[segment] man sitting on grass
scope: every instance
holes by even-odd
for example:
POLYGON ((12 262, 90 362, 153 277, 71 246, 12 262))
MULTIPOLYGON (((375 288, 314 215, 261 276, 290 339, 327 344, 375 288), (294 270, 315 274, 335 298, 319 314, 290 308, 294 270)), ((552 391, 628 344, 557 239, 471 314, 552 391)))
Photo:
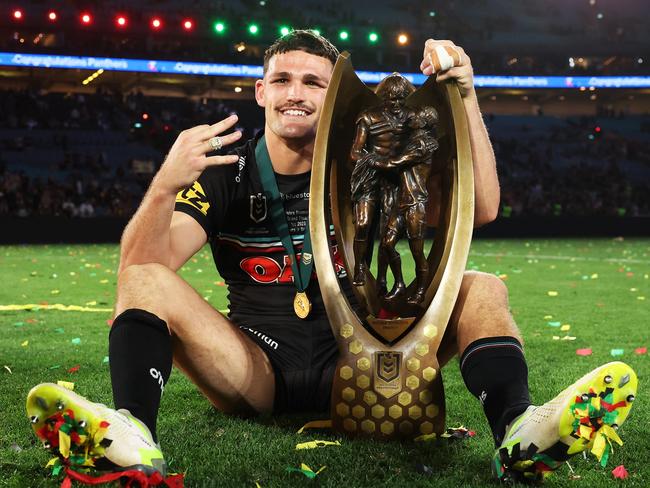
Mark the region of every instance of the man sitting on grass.
MULTIPOLYGON (((317 124, 338 51, 329 41, 310 31, 295 31, 275 42, 265 53, 263 79, 255 82, 256 101, 265 109, 265 133, 235 149, 231 155, 207 155, 214 150, 237 142, 242 135, 237 131, 222 135, 238 121, 236 115, 211 125, 201 125, 181 132, 122 237, 116 315, 109 337, 109 358, 115 410, 90 401, 54 384, 40 384, 28 394, 27 411, 36 433, 57 452, 107 461, 113 470, 137 469, 148 474, 165 475, 166 465, 155 434, 159 403, 173 363, 192 380, 214 406, 225 413, 248 414, 327 410, 338 351, 315 279, 303 290, 314 305, 304 320, 293 313, 296 283, 277 229, 271 219, 260 178, 260 164, 269 160, 282 199, 294 248, 300 249, 307 227, 310 172, 317 124), (219 272, 229 286, 230 314, 226 319, 175 272, 200 249, 209 241, 219 272), (65 420, 61 412, 71 412, 75 421, 65 420)), ((438 355, 441 365, 460 353, 460 369, 469 391, 481 401, 497 447, 492 466, 499 480, 522 475, 535 479, 560 466, 568 457, 598 444, 626 419, 636 390, 636 374, 624 363, 611 363, 594 370, 544 405, 531 406, 521 337, 509 311, 507 289, 501 280, 489 273, 465 272, 459 296, 438 355)), ((492 221, 497 215, 500 195, 493 150, 479 110, 470 57, 450 41, 427 40, 420 68, 425 75, 436 75, 438 82, 453 79, 459 87, 469 126, 475 183, 475 217, 477 226, 492 221)), ((349 279, 341 272, 342 285, 350 291, 349 279)))

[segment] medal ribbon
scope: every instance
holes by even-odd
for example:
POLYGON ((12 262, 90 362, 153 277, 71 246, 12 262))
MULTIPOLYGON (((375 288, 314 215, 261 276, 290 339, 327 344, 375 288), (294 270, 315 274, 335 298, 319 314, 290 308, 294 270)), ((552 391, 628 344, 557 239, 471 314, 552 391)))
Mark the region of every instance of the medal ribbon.
POLYGON ((255 155, 263 188, 269 202, 271 216, 282 243, 288 253, 294 277, 294 283, 299 292, 303 292, 308 287, 313 267, 313 255, 307 264, 303 261, 305 254, 312 255, 312 251, 309 224, 307 223, 304 234, 302 259, 298 262, 289 230, 284 208, 265 140, 263 135, 256 144, 255 155))

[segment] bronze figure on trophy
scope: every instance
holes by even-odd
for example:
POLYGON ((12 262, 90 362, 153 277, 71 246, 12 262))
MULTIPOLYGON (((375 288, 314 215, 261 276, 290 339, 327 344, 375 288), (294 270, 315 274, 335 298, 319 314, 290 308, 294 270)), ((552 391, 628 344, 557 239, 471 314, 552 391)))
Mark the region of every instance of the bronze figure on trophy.
POLYGON ((355 260, 354 285, 359 286, 364 285, 371 253, 374 225, 378 219, 380 244, 378 259, 377 285, 379 294, 388 302, 397 300, 407 291, 402 274, 400 254, 394 249, 405 230, 416 266, 416 292, 406 300, 415 306, 423 301, 430 269, 424 252, 425 212, 428 195, 427 185, 433 153, 440 146, 433 135, 438 119, 437 112, 434 107, 428 106, 413 108, 406 106, 406 98, 416 90, 409 81, 397 72, 383 79, 374 91, 381 101, 380 105, 363 110, 356 123, 356 132, 350 157, 354 165, 350 181, 355 224, 354 251, 355 260), (386 288, 386 272, 389 264, 395 283, 389 294, 386 288))

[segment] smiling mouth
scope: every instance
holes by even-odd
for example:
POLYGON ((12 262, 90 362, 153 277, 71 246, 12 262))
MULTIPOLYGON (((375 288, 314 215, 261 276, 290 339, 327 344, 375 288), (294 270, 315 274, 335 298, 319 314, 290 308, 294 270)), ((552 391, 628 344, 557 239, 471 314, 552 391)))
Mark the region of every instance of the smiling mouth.
POLYGON ((283 115, 293 116, 298 117, 305 117, 311 114, 312 113, 305 110, 299 109, 285 109, 280 111, 283 115))

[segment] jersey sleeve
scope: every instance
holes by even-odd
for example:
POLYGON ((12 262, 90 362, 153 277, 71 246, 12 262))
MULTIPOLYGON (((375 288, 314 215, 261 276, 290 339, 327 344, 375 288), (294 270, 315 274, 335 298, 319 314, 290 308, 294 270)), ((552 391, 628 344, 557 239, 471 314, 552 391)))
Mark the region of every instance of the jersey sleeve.
MULTIPOLYGON (((235 180, 237 164, 233 165, 213 166, 207 168, 191 186, 182 190, 177 194, 175 204, 175 211, 182 212, 194 218, 202 227, 209 238, 218 232, 227 210, 235 180)), ((239 154, 239 151, 235 151, 231 154, 239 154)))

